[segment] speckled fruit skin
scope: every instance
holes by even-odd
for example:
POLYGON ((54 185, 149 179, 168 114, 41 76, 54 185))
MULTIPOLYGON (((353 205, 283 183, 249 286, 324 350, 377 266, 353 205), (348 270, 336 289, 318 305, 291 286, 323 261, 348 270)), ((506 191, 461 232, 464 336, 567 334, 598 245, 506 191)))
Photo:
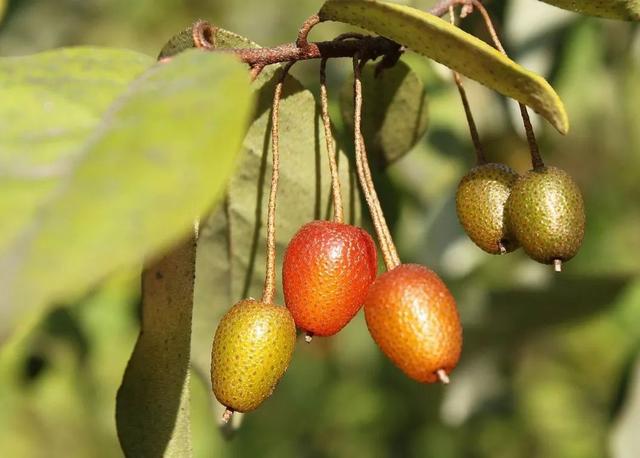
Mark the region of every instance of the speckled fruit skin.
POLYGON ((258 302, 254 300, 243 300, 234 305, 222 318, 216 330, 212 350, 211 379, 214 393, 219 402, 235 411, 244 412, 254 410, 270 395, 290 363, 296 340, 295 324, 291 315, 285 307, 258 302))
POLYGON ((454 298, 437 274, 423 266, 412 264, 402 264, 392 270, 380 275, 370 288, 364 307, 367 325, 374 340, 385 354, 410 378, 423 383, 433 383, 438 381, 437 371, 442 369, 448 374, 456 367, 462 350, 462 329, 454 298))
POLYGON ((509 197, 506 208, 510 227, 522 247, 531 258, 541 263, 550 264, 556 259, 566 262, 576 254, 582 243, 585 227, 585 215, 583 198, 577 185, 566 172, 558 168, 550 166, 530 171, 516 182, 509 197))
POLYGON ((326 221, 313 221, 303 226, 291 240, 284 255, 283 266, 283 286, 285 301, 294 318, 296 325, 303 330, 321 336, 329 336, 338 332, 349 322, 362 306, 369 287, 374 280, 377 272, 377 257, 375 245, 370 235, 361 228, 341 223, 326 221))
POLYGON ((517 173, 504 164, 488 163, 473 168, 463 177, 458 186, 456 197, 456 207, 458 218, 469 238, 481 249, 492 254, 502 254, 501 244, 508 253, 514 250, 519 246, 505 220, 505 206, 512 188, 518 177, 517 173))

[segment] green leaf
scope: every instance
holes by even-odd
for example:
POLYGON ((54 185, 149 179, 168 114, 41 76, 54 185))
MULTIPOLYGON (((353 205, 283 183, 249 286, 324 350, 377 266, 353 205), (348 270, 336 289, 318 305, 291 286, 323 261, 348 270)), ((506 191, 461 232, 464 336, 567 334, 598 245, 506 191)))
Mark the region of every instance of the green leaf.
MULTIPOLYGON (((274 90, 279 74, 267 69, 256 83, 258 102, 255 117, 244 140, 241 164, 229 184, 226 204, 220 206, 204 223, 199 237, 191 362, 210 388, 209 380, 212 338, 218 319, 238 300, 251 296, 257 298, 261 295, 265 271, 265 225, 271 173, 270 109, 274 90)), ((289 76, 285 84, 280 109, 280 145, 281 163, 276 226, 278 276, 281 271, 282 256, 289 241, 302 225, 314 219, 327 219, 330 215, 330 185, 326 147, 319 109, 311 92, 303 88, 297 80, 289 76)), ((359 222, 361 203, 353 169, 344 153, 339 152, 339 162, 346 221, 353 224, 359 222)), ((275 302, 283 304, 282 294, 278 294, 275 302)))
POLYGON ((190 413, 190 391, 189 370, 196 253, 196 241, 195 234, 178 245, 161 259, 146 267, 142 275, 142 323, 139 337, 123 378, 117 397, 116 418, 120 442, 125 455, 129 457, 188 457, 192 456, 190 413))
POLYGON ((499 92, 525 104, 544 117, 561 133, 567 133, 569 126, 568 118, 561 100, 554 90, 545 79, 519 65, 483 41, 465 32, 445 21, 433 15, 407 6, 372 0, 327 0, 319 13, 322 20, 330 20, 343 22, 364 28, 395 41, 499 92))
MULTIPOLYGON (((4 286, 0 299, 0 336, 4 336, 24 313, 53 302, 66 300, 84 292, 111 271, 134 265, 175 241, 186 231, 194 217, 203 213, 217 200, 233 168, 249 112, 251 98, 246 67, 231 56, 193 51, 178 56, 169 63, 155 66, 132 84, 126 95, 114 103, 89 141, 76 153, 56 185, 55 193, 38 207, 36 215, 0 256, 0 283, 4 286)), ((30 151, 22 151, 27 158, 30 151)))
MULTIPOLYGON (((379 75, 375 76, 375 65, 366 65, 362 72, 363 104, 362 129, 369 153, 374 162, 383 165, 388 165, 405 155, 421 138, 427 130, 429 120, 427 95, 422 80, 406 63, 400 61, 393 67, 382 71, 379 75)), ((344 84, 340 94, 341 111, 346 124, 353 129, 353 78, 349 78, 344 84)))
POLYGON ((25 57, 0 59, 0 123, 3 127, 0 136, 0 214, 12 216, 0 219, 0 253, 25 227, 34 216, 39 206, 54 191, 83 144, 99 123, 104 112, 117 96, 123 92, 129 83, 154 62, 150 57, 130 51, 104 48, 78 47, 45 52, 25 57))
POLYGON ((640 21, 640 0, 541 0, 547 3, 565 9, 588 15, 596 16, 605 18, 616 19, 631 21, 640 21))

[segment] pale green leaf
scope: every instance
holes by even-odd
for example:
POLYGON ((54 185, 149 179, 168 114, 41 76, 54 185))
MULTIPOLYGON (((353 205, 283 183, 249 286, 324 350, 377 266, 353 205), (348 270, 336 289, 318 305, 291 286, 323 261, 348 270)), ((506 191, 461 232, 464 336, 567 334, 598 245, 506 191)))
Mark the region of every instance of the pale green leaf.
POLYGON ((133 265, 175 241, 185 232, 193 218, 207 210, 218 198, 233 168, 249 112, 251 98, 246 67, 231 56, 192 51, 176 57, 169 63, 155 66, 132 84, 127 93, 113 104, 94 135, 74 156, 74 160, 64 172, 51 198, 41 204, 30 222, 0 255, 0 281, 4 291, 0 298, 0 335, 4 336, 24 313, 54 301, 66 300, 84 292, 112 270, 133 265))
POLYGON ((192 451, 190 413, 190 391, 189 370, 196 253, 196 237, 192 236, 179 244, 157 262, 153 262, 144 269, 142 276, 142 321, 140 333, 117 396, 116 418, 120 443, 126 457, 191 457, 192 451))
MULTIPOLYGON (((422 80, 406 63, 399 61, 393 68, 386 69, 376 76, 375 65, 366 65, 362 73, 363 101, 362 130, 370 157, 378 165, 387 165, 404 156, 422 137, 427 130, 429 118, 428 109, 428 100, 422 80)), ((340 94, 341 111, 346 124, 353 128, 353 78, 349 78, 345 83, 340 94)))
POLYGON ((566 133, 569 128, 569 121, 561 100, 554 90, 545 79, 519 65, 483 41, 463 31, 446 21, 426 12, 402 5, 373 0, 327 0, 319 13, 322 20, 340 21, 364 28, 395 41, 485 85, 492 89, 527 105, 546 119, 561 133, 566 133))
POLYGON ((640 21, 640 0, 541 0, 547 3, 565 9, 588 15, 596 16, 606 18, 633 21, 640 21))
POLYGON ((34 216, 38 207, 54 190, 70 165, 112 101, 124 91, 129 83, 153 63, 150 57, 132 51, 103 48, 79 47, 45 52, 29 56, 0 59, 0 126, 0 181, 2 188, 0 195, 0 214, 10 216, 0 218, 0 253, 34 216))

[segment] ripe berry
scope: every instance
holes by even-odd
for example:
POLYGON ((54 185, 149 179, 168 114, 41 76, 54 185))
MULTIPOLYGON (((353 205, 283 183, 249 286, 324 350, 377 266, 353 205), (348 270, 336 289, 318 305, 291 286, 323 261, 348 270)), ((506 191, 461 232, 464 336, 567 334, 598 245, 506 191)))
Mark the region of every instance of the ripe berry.
POLYGON ((412 264, 402 264, 397 267, 379 276, 370 288, 364 306, 367 325, 374 340, 385 354, 410 378, 423 383, 432 383, 447 376, 438 375, 439 371, 449 374, 456 366, 461 353, 462 343, 462 330, 454 298, 440 278, 432 271, 423 266, 412 264))
POLYGON ((463 177, 458 187, 456 197, 456 207, 459 220, 468 236, 479 247, 490 254, 501 254, 512 251, 517 248, 518 244, 505 221, 505 205, 510 194, 511 189, 518 177, 517 173, 504 164, 488 163, 473 168, 463 177))
POLYGON ((577 253, 583 240, 585 225, 584 203, 578 186, 566 172, 556 167, 544 167, 532 170, 517 180, 507 202, 506 209, 511 229, 526 253, 536 261, 547 264, 555 264, 557 270, 577 253))
POLYGON ((291 240, 284 255, 283 268, 283 288, 286 305, 291 312, 298 327, 310 334, 329 336, 338 332, 351 320, 361 307, 370 285, 374 281, 377 270, 377 257, 375 245, 369 234, 361 228, 341 223, 326 221, 313 221, 303 226, 291 240))
POLYGON ((295 325, 289 312, 285 307, 262 303, 251 299, 238 302, 226 313, 220 322, 215 334, 212 351, 211 379, 214 393, 218 401, 233 411, 244 412, 254 410, 270 395, 290 363, 296 339, 295 325))

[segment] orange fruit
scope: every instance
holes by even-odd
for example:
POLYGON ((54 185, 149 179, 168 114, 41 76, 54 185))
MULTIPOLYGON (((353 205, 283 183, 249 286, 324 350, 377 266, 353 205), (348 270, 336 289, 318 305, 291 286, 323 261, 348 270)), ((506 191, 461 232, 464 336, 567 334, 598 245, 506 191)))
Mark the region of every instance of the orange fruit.
POLYGON ((351 225, 328 221, 313 221, 303 226, 291 240, 284 255, 283 268, 283 287, 285 303, 291 312, 297 326, 308 333, 321 336, 329 336, 338 332, 349 322, 362 306, 369 287, 374 280, 377 272, 377 257, 375 245, 370 235, 362 229, 351 225))
POLYGON ((457 365, 462 350, 462 329, 455 301, 445 284, 434 272, 423 266, 412 264, 402 264, 379 276, 371 287, 365 301, 364 307, 367 326, 374 340, 385 354, 410 378, 423 383, 432 383, 438 381, 438 371, 442 370, 448 375, 457 365))

